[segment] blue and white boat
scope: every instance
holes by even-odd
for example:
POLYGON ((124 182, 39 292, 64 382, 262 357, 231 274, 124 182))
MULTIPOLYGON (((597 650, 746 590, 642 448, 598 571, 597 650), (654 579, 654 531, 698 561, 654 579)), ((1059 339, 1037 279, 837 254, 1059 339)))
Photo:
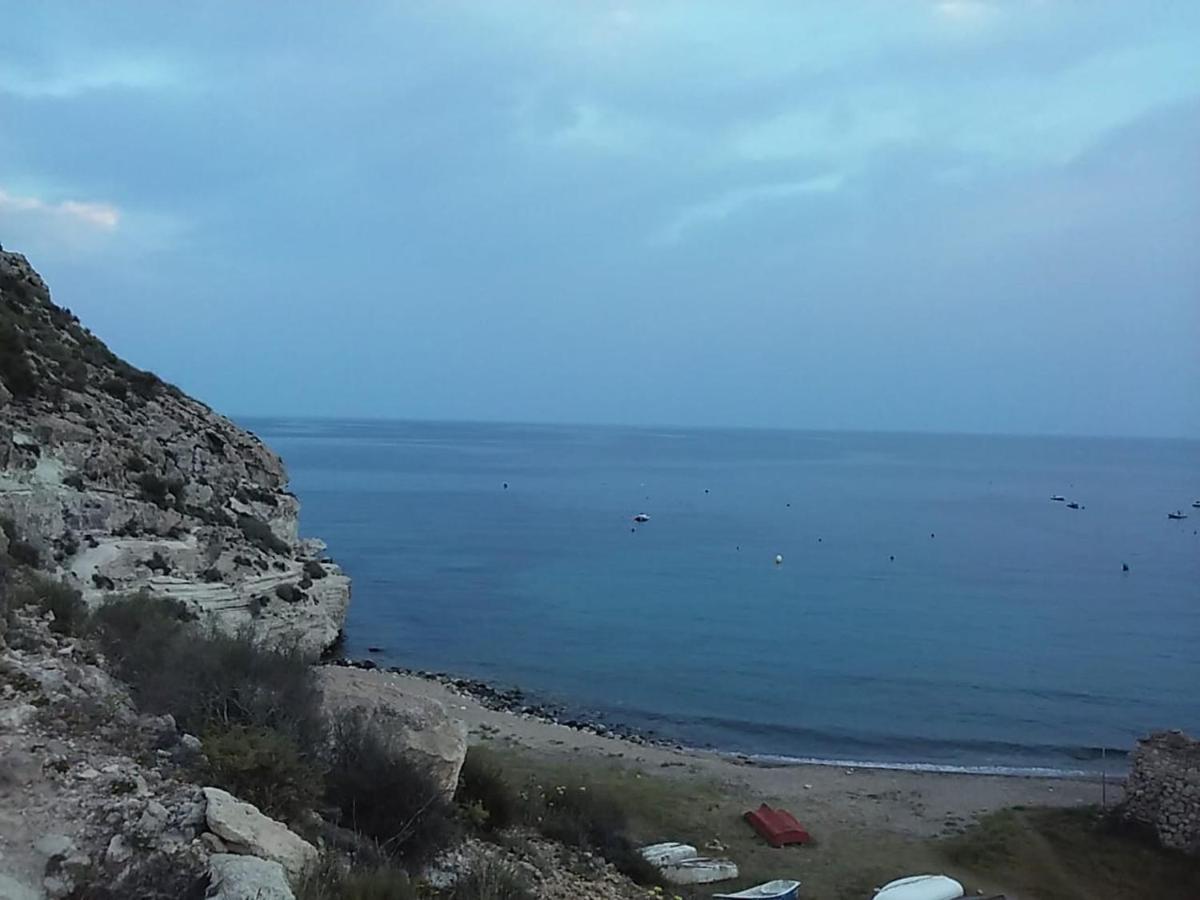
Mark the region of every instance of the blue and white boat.
POLYGON ((800 882, 793 880, 773 880, 735 893, 723 893, 713 895, 715 900, 797 900, 800 882))

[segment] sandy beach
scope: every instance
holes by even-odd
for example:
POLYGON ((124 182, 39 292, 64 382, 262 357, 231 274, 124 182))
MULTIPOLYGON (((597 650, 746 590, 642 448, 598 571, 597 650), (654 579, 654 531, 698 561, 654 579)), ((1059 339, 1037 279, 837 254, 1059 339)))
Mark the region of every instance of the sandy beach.
MULTIPOLYGON (((599 735, 517 714, 487 709, 474 699, 437 682, 413 676, 377 672, 380 679, 395 679, 405 692, 437 700, 468 725, 473 743, 485 742, 522 751, 551 762, 601 762, 639 769, 674 778, 692 778, 714 783, 750 803, 765 800, 803 809, 815 832, 824 827, 882 827, 915 837, 930 837, 942 834, 948 819, 969 819, 983 812, 1015 805, 1046 805, 1061 806, 1100 805, 1101 784, 1091 780, 929 772, 816 765, 762 765, 704 750, 678 750, 599 735)), ((1108 786, 1108 802, 1119 798, 1119 787, 1111 781, 1108 786)))
MULTIPOLYGON (((390 681, 404 692, 437 700, 469 727, 471 743, 489 746, 504 759, 507 767, 540 778, 601 778, 617 789, 637 795, 651 811, 670 806, 677 832, 646 830, 641 836, 648 840, 683 839, 733 854, 746 872, 765 877, 801 877, 822 896, 853 896, 890 875, 945 868, 934 839, 957 834, 982 814, 1007 807, 1077 807, 1101 804, 1101 783, 1077 779, 920 772, 821 765, 764 765, 713 752, 648 745, 580 730, 525 715, 489 709, 447 685, 420 677, 375 671, 371 677, 390 681), (793 811, 815 837, 818 846, 797 853, 767 849, 741 820, 741 813, 764 801, 793 811), (857 885, 843 894, 848 877, 857 885)), ((1119 800, 1119 782, 1107 785, 1107 802, 1119 800)), ((976 882, 978 889, 999 890, 1004 887, 976 882)))

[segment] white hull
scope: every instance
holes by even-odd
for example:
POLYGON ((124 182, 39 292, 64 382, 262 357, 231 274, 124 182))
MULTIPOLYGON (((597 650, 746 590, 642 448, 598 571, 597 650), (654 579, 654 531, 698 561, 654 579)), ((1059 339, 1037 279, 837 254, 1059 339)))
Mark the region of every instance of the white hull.
POLYGON ((660 868, 666 865, 697 858, 698 852, 696 847, 682 843, 672 842, 664 842, 643 847, 638 850, 639 854, 651 864, 660 868))
POLYGON ((943 875, 919 875, 904 878, 888 883, 874 896, 874 900, 957 900, 965 895, 963 886, 955 880, 943 875))
POLYGON ((669 864, 661 867, 661 871, 665 879, 673 884, 683 885, 712 883, 737 878, 739 873, 737 866, 731 859, 696 858, 669 864))

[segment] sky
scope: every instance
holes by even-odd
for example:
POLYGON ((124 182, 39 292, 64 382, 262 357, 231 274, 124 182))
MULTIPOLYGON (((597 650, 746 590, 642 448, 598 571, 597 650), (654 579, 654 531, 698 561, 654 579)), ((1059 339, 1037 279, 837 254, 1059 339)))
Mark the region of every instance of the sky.
POLYGON ((831 0, 827 2, 562 0, 312 3, 0 3, 0 245, 26 254, 66 305, 119 353, 230 414, 890 430, 1200 437, 1200 4, 1190 0, 831 0))

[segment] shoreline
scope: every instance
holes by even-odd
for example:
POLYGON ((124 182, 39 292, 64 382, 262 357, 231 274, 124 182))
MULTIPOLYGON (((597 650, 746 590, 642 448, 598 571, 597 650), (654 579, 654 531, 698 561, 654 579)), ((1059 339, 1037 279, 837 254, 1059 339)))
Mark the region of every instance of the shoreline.
POLYGON ((733 765, 766 769, 803 769, 808 767, 953 776, 1042 779, 1097 784, 1104 782, 1119 786, 1125 779, 1126 771, 1101 771, 1043 766, 975 765, 913 761, 865 760, 839 758, 797 757, 773 754, 757 754, 711 747, 696 747, 654 734, 647 734, 626 723, 603 721, 570 711, 567 706, 538 700, 517 687, 505 688, 472 677, 381 665, 371 658, 357 659, 341 657, 323 660, 321 664, 384 674, 440 686, 452 696, 473 701, 485 710, 576 732, 580 734, 621 741, 639 747, 653 748, 686 754, 711 756, 733 765))

